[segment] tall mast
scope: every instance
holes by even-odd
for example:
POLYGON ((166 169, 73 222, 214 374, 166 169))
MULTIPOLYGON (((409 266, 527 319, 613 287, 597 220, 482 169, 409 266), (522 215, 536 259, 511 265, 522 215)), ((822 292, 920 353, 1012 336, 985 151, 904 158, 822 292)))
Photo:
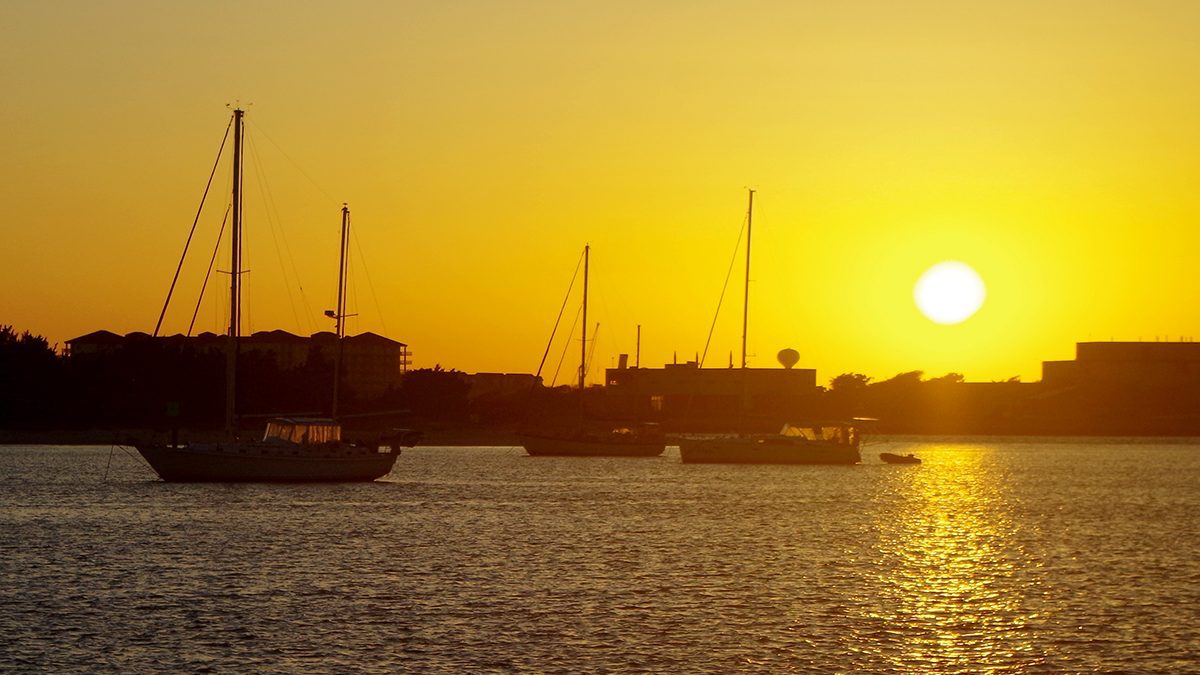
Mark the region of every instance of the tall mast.
POLYGON ((749 193, 749 202, 747 215, 746 260, 746 265, 743 320, 742 351, 741 367, 744 369, 747 365, 747 337, 748 315, 748 307, 750 276, 751 248, 751 238, 754 190, 750 188, 749 193))
POLYGON ((231 435, 236 431, 236 379, 238 340, 240 333, 240 295, 242 203, 242 173, 243 109, 234 109, 234 136, 232 182, 232 204, 231 260, 230 275, 231 279, 229 327, 227 335, 226 356, 226 399, 225 422, 226 432, 231 435))
POLYGON ((348 206, 344 202, 342 210, 341 237, 339 261, 338 293, 335 320, 335 331, 336 339, 333 396, 331 416, 336 419, 338 408, 341 374, 341 366, 343 347, 343 339, 345 332, 344 320, 346 316, 345 298, 346 294, 346 278, 347 246, 350 222, 348 206))
POLYGON ((584 260, 583 294, 582 315, 582 330, 581 353, 581 361, 579 371, 579 388, 582 395, 585 388, 587 345, 587 329, 588 284, 590 245, 585 245, 584 260))

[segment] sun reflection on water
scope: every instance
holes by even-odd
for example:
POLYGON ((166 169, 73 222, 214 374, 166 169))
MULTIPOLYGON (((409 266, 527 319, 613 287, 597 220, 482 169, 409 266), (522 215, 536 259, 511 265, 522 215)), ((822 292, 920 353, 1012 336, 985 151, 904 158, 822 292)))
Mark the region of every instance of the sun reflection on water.
POLYGON ((926 462, 919 466, 889 467, 888 488, 878 493, 876 559, 879 566, 877 612, 871 617, 886 626, 894 639, 874 642, 876 655, 900 669, 930 669, 942 672, 965 671, 998 671, 1026 669, 1043 661, 1034 652, 1031 623, 1038 618, 1028 608, 1027 595, 1037 587, 1034 559, 1021 547, 1006 478, 1001 467, 988 461, 988 449, 969 446, 927 446, 920 451, 926 462))

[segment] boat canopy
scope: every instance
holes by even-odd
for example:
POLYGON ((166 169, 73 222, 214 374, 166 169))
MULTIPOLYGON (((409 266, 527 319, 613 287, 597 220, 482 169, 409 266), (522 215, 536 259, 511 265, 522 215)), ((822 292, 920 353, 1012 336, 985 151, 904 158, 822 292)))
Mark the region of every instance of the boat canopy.
POLYGON ((332 420, 315 418, 277 418, 268 422, 264 437, 264 441, 275 439, 300 444, 317 444, 341 441, 341 425, 332 420))
POLYGON ((857 431, 849 424, 826 424, 820 424, 803 426, 788 424, 784 424, 780 434, 786 437, 801 438, 812 441, 832 441, 844 443, 857 437, 857 431))

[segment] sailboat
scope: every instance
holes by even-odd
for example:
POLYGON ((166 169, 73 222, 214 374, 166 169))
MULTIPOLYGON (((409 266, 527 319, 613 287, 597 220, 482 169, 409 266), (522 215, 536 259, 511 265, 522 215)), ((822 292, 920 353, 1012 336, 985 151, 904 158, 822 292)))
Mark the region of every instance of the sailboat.
MULTIPOLYGON (((680 437, 678 441, 682 463, 783 464, 856 464, 861 461, 860 450, 861 434, 853 422, 822 422, 801 424, 785 424, 778 435, 757 435, 741 434, 727 437, 705 438, 680 437)), ((742 354, 741 367, 743 382, 742 411, 745 411, 746 343, 748 320, 749 285, 751 256, 751 234, 754 198, 754 190, 749 190, 746 235, 746 270, 743 312, 742 354)))
POLYGON ((231 235, 231 270, 230 319, 226 341, 226 371, 225 440, 202 443, 181 443, 173 437, 170 443, 133 443, 135 447, 162 480, 174 482, 367 482, 386 476, 392 469, 403 445, 412 446, 418 437, 412 431, 399 430, 379 435, 373 442, 344 440, 336 406, 345 316, 345 266, 350 210, 344 205, 342 211, 341 256, 339 266, 338 308, 335 317, 338 355, 335 359, 334 404, 331 418, 283 417, 269 420, 261 440, 247 440, 236 437, 236 385, 240 314, 240 295, 242 216, 242 171, 243 109, 233 110, 233 173, 231 235))
POLYGON ((665 449, 665 438, 657 430, 621 428, 603 430, 584 427, 583 420, 587 355, 587 320, 590 247, 585 245, 583 260, 584 267, 582 311, 582 337, 581 356, 578 374, 578 393, 580 405, 580 423, 571 430, 531 431, 519 433, 518 437, 527 453, 532 456, 597 457, 652 457, 661 455, 665 449))

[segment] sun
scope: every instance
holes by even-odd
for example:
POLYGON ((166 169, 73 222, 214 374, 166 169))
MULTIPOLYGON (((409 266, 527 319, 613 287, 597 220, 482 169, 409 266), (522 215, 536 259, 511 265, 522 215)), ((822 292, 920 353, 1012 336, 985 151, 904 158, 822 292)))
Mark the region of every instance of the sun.
POLYGON ((913 295, 917 306, 926 317, 939 324, 956 324, 964 321, 976 313, 982 305, 986 296, 986 288, 980 276, 967 264, 956 261, 946 261, 935 264, 923 273, 914 286, 913 295))

